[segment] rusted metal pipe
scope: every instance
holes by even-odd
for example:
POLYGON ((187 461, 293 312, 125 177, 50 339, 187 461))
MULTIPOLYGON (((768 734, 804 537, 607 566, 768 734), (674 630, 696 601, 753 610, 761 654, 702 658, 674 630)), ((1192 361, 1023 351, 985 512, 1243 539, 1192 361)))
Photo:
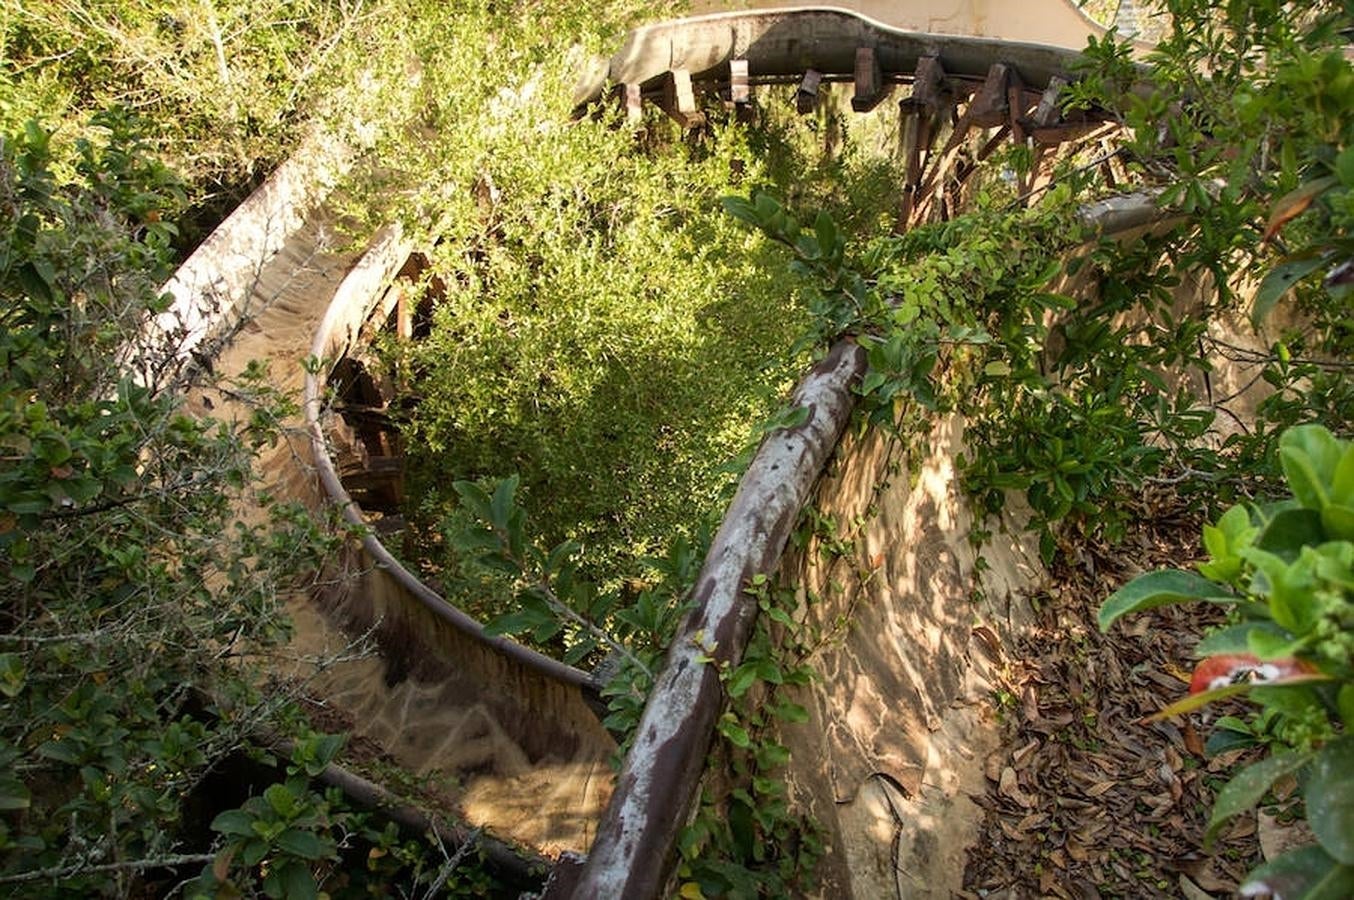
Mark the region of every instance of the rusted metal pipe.
POLYGON ((776 568, 798 517, 850 417, 855 401, 852 389, 866 367, 865 351, 850 339, 839 341, 802 381, 793 396, 791 405, 809 410, 803 424, 767 434, 742 480, 695 583, 694 608, 676 632, 662 671, 652 691, 613 795, 572 896, 576 898, 652 898, 660 896, 670 870, 676 837, 686 819, 724 697, 716 667, 700 659, 710 655, 721 665, 737 666, 749 639, 758 606, 744 591, 755 574, 769 574, 776 568))

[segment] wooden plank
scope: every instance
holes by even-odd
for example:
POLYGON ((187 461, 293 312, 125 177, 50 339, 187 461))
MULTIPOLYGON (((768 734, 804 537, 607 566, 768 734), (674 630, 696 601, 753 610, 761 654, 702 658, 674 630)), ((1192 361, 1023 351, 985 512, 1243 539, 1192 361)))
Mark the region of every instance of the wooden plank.
POLYGON ((816 110, 819 97, 819 89, 823 75, 815 69, 807 69, 804 74, 796 93, 796 108, 798 113, 802 115, 810 113, 816 110))
POLYGON ((891 92, 891 86, 884 83, 882 69, 875 51, 872 47, 857 47, 854 71, 854 94, 851 102, 853 110, 859 113, 870 112, 891 92))
POLYGON ((662 97, 660 104, 662 110, 683 128, 691 128, 704 122, 704 115, 699 110, 696 104, 690 72, 685 67, 669 70, 664 79, 662 97))

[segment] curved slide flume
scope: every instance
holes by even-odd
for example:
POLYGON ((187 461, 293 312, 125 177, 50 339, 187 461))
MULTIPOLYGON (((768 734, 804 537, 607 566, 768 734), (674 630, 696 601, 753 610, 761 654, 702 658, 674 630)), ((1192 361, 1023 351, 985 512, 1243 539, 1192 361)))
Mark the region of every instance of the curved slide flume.
MULTIPOLYGON (((474 821, 549 851, 587 848, 611 781, 605 760, 614 747, 589 705, 589 675, 504 639, 487 637, 480 626, 409 573, 372 533, 347 551, 343 576, 329 579, 320 605, 351 634, 373 627, 383 654, 399 666, 361 670, 357 677, 382 681, 347 709, 354 721, 403 763, 419 771, 436 771, 465 779, 462 803, 474 821)), ((604 68, 613 80, 649 91, 684 75, 727 87, 735 60, 745 61, 749 82, 803 77, 807 68, 825 74, 890 84, 918 79, 930 59, 948 105, 938 111, 978 127, 1056 127, 1058 116, 1042 107, 1076 53, 1071 49, 985 38, 900 31, 845 10, 815 8, 712 15, 638 28, 604 68), (865 58, 875 74, 859 68, 865 58)), ((301 277, 316 266, 311 257, 291 271, 295 246, 316 244, 325 227, 320 199, 333 179, 284 169, 273 181, 298 178, 301 204, 274 192, 248 215, 285 223, 285 238, 248 248, 230 237, 258 227, 249 217, 228 220, 214 240, 222 264, 241 268, 228 257, 256 254, 253 274, 225 286, 257 298, 252 306, 233 296, 212 304, 217 326, 197 325, 206 334, 234 334, 220 358, 270 357, 281 387, 294 385, 306 356, 332 363, 346 352, 411 249, 394 229, 383 232, 361 259, 311 248, 324 277, 301 277), (260 300, 258 287, 278 283, 260 300), (253 326, 237 327, 246 312, 253 326)), ((577 896, 644 896, 661 891, 676 830, 700 772, 719 694, 713 678, 676 652, 668 663, 602 824, 577 896), (676 708, 663 686, 682 692, 698 718, 664 729, 681 740, 673 745, 647 730, 676 708), (647 831, 659 817, 668 820, 659 833, 647 831)), ((754 459, 699 582, 703 605, 686 624, 721 632, 720 651, 736 661, 752 617, 737 601, 746 578, 775 568, 788 532, 851 410, 849 386, 860 367, 860 351, 842 344, 800 386, 798 396, 816 412, 796 433, 775 433, 754 459), (752 507, 774 511, 773 521, 738 519, 752 507), (776 493, 775 506, 749 499, 776 493)), ((325 443, 322 376, 306 377, 304 411, 309 447, 292 447, 265 463, 299 496, 310 496, 310 488, 297 483, 298 462, 311 458, 324 494, 352 524, 363 518, 339 479, 325 443)), ((342 707, 351 696, 338 677, 326 672, 332 701, 342 707)), ((190 260, 191 273, 210 273, 210 256, 190 260)), ((313 629, 331 627, 312 613, 302 613, 313 629)), ((584 94, 598 95, 602 82, 594 82, 584 94)))

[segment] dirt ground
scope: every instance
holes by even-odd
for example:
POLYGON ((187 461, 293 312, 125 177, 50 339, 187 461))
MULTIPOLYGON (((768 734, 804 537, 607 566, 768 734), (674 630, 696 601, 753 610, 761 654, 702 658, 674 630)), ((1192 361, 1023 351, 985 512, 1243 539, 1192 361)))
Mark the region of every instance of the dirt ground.
POLYGON ((1034 597, 1036 620, 1005 653, 1004 683, 991 702, 1005 729, 1006 745, 985 760, 987 791, 973 800, 985 811, 981 839, 970 851, 963 896, 976 898, 1184 896, 1191 900, 1232 895, 1247 872, 1260 861, 1261 842, 1281 841, 1284 832, 1265 813, 1245 815, 1208 851, 1201 844, 1214 795, 1238 760, 1236 752, 1209 758, 1203 753, 1209 721, 1233 709, 1213 708, 1155 723, 1143 719, 1186 694, 1193 664, 1192 647, 1217 614, 1190 607, 1168 607, 1127 619, 1102 636, 1094 621, 1102 600, 1142 570, 1186 566, 1199 556, 1200 515, 1172 497, 1148 495, 1126 541, 1113 547, 1089 543, 1068 551, 1052 571, 1052 583, 1034 597))

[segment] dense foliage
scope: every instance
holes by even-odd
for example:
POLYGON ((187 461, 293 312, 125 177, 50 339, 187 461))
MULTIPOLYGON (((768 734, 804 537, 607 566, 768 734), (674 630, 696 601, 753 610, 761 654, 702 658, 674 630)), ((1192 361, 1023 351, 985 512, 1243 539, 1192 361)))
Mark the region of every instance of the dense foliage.
POLYGON ((286 701, 260 692, 260 678, 239 667, 236 659, 286 636, 277 597, 323 546, 298 512, 254 491, 251 468, 255 450, 276 437, 267 427, 279 403, 256 373, 247 373, 233 388, 259 396, 265 414, 234 426, 191 417, 181 411, 187 375, 176 351, 177 335, 143 336, 144 317, 164 308, 158 288, 171 263, 168 219, 182 202, 182 186, 138 140, 135 120, 112 112, 92 121, 94 138, 77 141, 73 173, 56 175, 47 134, 37 125, 0 141, 0 444, 0 592, 5 597, 0 670, 3 674, 0 752, 6 774, 0 782, 0 883, 25 883, 27 894, 125 893, 151 870, 162 880, 196 857, 184 854, 187 807, 212 768, 250 741, 286 701), (263 513, 257 525, 235 521, 239 503, 255 504, 263 513))
MULTIPOLYGON (((975 177, 972 208, 954 220, 885 235, 897 174, 834 109, 800 121, 774 100, 750 129, 710 108, 711 124, 685 136, 652 113, 637 134, 607 113, 570 123, 578 62, 639 15, 660 16, 665 4, 423 2, 61 0, 0 8, 0 591, 0 884, 54 896, 168 889, 206 868, 193 891, 380 893, 394 880, 438 880, 421 849, 349 811, 312 781, 339 743, 311 737, 244 796, 203 800, 204 784, 266 728, 302 732, 247 662, 286 636, 277 597, 326 545, 311 521, 257 491, 251 464, 286 403, 250 372, 233 390, 260 400, 260 416, 235 426, 194 419, 181 412, 187 381, 173 342, 141 334, 175 254, 197 236, 175 229, 185 210, 205 220, 289 151, 312 115, 367 152, 348 184, 352 218, 372 225, 397 218, 432 247, 426 282, 440 297, 427 341, 389 354, 416 403, 404 428, 420 452, 411 481, 430 571, 512 629, 579 660, 613 655, 612 727, 632 727, 700 556, 701 520, 718 512, 731 475, 720 467, 776 421, 777 397, 814 349, 847 334, 868 346, 871 370, 860 388, 869 421, 902 431, 932 412, 961 411, 969 423, 964 482, 991 512, 1022 491, 1047 557, 1077 538, 1114 538, 1145 483, 1171 484, 1217 506, 1278 489, 1280 433, 1306 422, 1346 435, 1354 418, 1350 306, 1354 172, 1354 76, 1347 56, 1348 4, 1168 0, 1169 29, 1144 70, 1114 38, 1094 43, 1070 104, 1099 104, 1127 126, 1113 152, 1138 185, 1156 188, 1165 223, 1132 245, 1100 240, 1075 219, 1078 205, 1111 190, 1096 167, 1069 156, 1048 191, 1026 203, 1001 176, 1032 164, 1023 149, 996 158, 975 177), (1248 364, 1271 389, 1244 426, 1208 432, 1226 398, 1199 399, 1180 385, 1222 357, 1248 364), (1265 350, 1239 350, 1213 326, 1246 318, 1263 327, 1265 350), (1182 271, 1212 276, 1202 301, 1181 310, 1174 295, 1182 271), (1072 303, 1066 260, 1077 278, 1100 287, 1094 303, 1072 303), (255 525, 236 521, 240 503, 265 511, 255 525), (355 840, 378 851, 347 867, 355 840), (518 472, 506 490, 479 485, 518 472)), ((771 773, 785 762, 773 728, 799 710, 755 704, 804 674, 795 635, 760 633, 745 667, 724 674, 732 698, 715 755, 732 769, 730 789, 704 803, 684 842, 683 877, 706 892, 772 892, 801 884, 817 847, 813 827, 792 817, 771 773)), ((1263 546, 1270 513, 1244 508, 1215 525, 1209 576, 1270 611, 1245 629, 1247 653, 1311 660, 1332 681, 1349 677, 1326 647, 1347 645, 1348 616, 1274 614, 1275 585, 1304 580, 1347 602, 1348 556, 1338 520, 1277 551, 1263 546)), ((1255 739, 1290 742, 1319 785, 1347 773, 1347 702, 1309 685, 1301 705, 1241 726, 1255 739)), ((765 618, 790 617, 774 587, 756 586, 765 618)), ((1349 848, 1321 840, 1327 864, 1349 848)))
POLYGON ((1232 818, 1258 804, 1281 777, 1297 774, 1305 784, 1304 811, 1315 840, 1266 863, 1250 876, 1251 889, 1308 898, 1346 896, 1354 887, 1354 764, 1354 564, 1354 442, 1338 440, 1320 425, 1302 425, 1284 432, 1278 453, 1292 495, 1280 501, 1259 505, 1236 505, 1202 533, 1209 555, 1197 571, 1165 570, 1142 575, 1110 597, 1099 612, 1104 630, 1122 616, 1171 603, 1206 602, 1230 608, 1229 624, 1211 632, 1196 649, 1203 660, 1196 669, 1190 697, 1163 710, 1160 715, 1179 714, 1238 695, 1261 707, 1246 720, 1227 715, 1218 719, 1208 747, 1213 753, 1257 744, 1269 747, 1272 755, 1243 769, 1220 791, 1207 833, 1210 838, 1232 818))
MULTIPOLYGON (((753 440, 806 359, 787 351, 807 324, 796 278, 786 278, 767 241, 739 229, 720 209, 719 196, 746 183, 779 184, 851 211, 867 230, 886 220, 895 191, 887 188, 889 163, 854 146, 825 155, 805 124, 768 115, 751 130, 712 109, 712 125, 682 144, 675 126, 654 117, 641 142, 609 116, 554 130, 548 143, 506 146, 484 165, 480 177, 497 186, 470 246, 444 244, 427 276, 446 288, 435 304, 430 335, 407 349, 394 348, 415 402, 404 433, 416 469, 409 493, 419 522, 461 522, 459 498, 445 488, 449 477, 474 480, 520 474, 522 500, 533 512, 533 528, 546 542, 576 541, 584 573, 607 588, 646 576, 637 563, 720 513, 733 481, 730 464, 753 440)), ((446 588, 463 604, 493 615, 495 588, 453 551, 432 559, 446 588)))

